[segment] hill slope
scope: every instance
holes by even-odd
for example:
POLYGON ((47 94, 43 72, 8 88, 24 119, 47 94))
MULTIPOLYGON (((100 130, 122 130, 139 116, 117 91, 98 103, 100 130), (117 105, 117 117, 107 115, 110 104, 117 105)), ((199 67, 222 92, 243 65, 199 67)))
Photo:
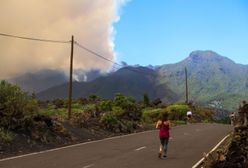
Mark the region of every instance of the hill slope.
POLYGON ((47 89, 54 86, 64 83, 68 80, 64 72, 56 70, 50 70, 46 69, 48 70, 43 70, 33 73, 27 73, 20 76, 9 79, 8 81, 12 83, 16 84, 22 88, 24 90, 30 92, 39 92, 47 89))
MULTIPOLYGON (((76 98, 87 96, 91 94, 95 94, 102 97, 107 98, 113 98, 116 93, 122 93, 128 96, 132 96, 138 100, 142 100, 144 93, 147 93, 151 99, 159 97, 163 97, 168 101, 174 101, 177 99, 177 95, 169 89, 164 85, 156 86, 156 78, 157 76, 155 71, 151 69, 143 67, 127 67, 119 70, 107 76, 103 76, 89 82, 73 82, 73 97, 76 98)), ((59 86, 51 88, 45 91, 38 93, 37 97, 44 100, 48 99, 61 98, 67 98, 68 84, 64 84, 59 86)))
MULTIPOLYGON (((212 51, 194 51, 184 60, 175 64, 166 64, 154 69, 142 67, 127 67, 119 70, 106 76, 99 77, 89 82, 74 82, 73 93, 74 98, 91 95, 93 93, 105 98, 112 98, 115 93, 119 92, 129 96, 133 96, 137 99, 142 99, 144 93, 148 94, 150 98, 161 98, 167 102, 181 101, 185 101, 185 76, 184 69, 187 68, 188 74, 189 98, 195 102, 220 108, 231 110, 236 110, 238 104, 241 99, 248 99, 248 66, 246 65, 237 64, 231 60, 212 51)), ((67 98, 68 84, 63 84, 57 87, 53 87, 38 94, 39 99, 67 98)))
POLYGON ((176 64, 172 64, 162 65, 158 70, 158 83, 162 85, 167 85, 170 89, 174 91, 179 95, 181 100, 183 100, 185 96, 185 76, 184 69, 186 66, 188 73, 188 79, 190 99, 204 104, 208 103, 209 104, 222 106, 224 108, 232 110, 236 107, 241 98, 248 98, 248 74, 248 66, 234 63, 233 61, 225 57, 221 56, 216 53, 212 51, 194 51, 184 60, 176 64))

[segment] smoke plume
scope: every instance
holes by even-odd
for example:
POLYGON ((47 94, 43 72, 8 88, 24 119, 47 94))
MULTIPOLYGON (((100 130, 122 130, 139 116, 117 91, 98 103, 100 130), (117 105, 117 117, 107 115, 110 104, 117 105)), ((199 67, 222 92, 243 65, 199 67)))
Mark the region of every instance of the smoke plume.
MULTIPOLYGON (((93 50, 111 60, 115 61, 114 42, 113 44, 114 32, 113 23, 119 21, 119 8, 126 3, 127 0, 1 0, 0 11, 0 20, 1 22, 0 33, 12 34, 20 36, 67 41, 71 41, 71 36, 74 35, 75 41, 93 50)), ((0 36, 0 79, 5 79, 28 72, 33 72, 44 69, 64 70, 67 74, 69 70, 70 48, 70 43, 62 44, 58 43, 48 43, 4 37, 0 36)), ((98 69, 105 71, 111 67, 111 63, 93 55, 74 45, 74 68, 80 70, 98 69)))

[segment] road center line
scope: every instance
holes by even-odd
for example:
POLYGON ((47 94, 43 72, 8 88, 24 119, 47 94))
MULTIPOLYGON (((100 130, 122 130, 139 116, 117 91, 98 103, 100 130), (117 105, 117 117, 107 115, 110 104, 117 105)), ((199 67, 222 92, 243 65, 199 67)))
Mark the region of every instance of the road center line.
POLYGON ((146 146, 141 147, 134 150, 137 151, 147 148, 146 147, 146 146))
POLYGON ((94 164, 90 164, 90 165, 85 166, 82 168, 89 168, 93 166, 94 166, 94 164))

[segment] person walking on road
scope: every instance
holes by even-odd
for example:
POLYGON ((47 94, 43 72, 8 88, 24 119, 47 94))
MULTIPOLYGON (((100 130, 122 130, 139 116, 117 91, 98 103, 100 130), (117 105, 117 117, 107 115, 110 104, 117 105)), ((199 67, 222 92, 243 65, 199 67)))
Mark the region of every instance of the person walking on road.
POLYGON ((168 119, 168 113, 164 113, 161 115, 161 119, 157 121, 156 128, 160 130, 159 131, 160 144, 161 142, 158 156, 160 158, 165 158, 167 157, 168 141, 169 143, 170 132, 169 132, 171 125, 169 120, 168 119))
POLYGON ((192 113, 193 112, 189 111, 186 113, 187 117, 187 124, 191 123, 192 121, 192 113))

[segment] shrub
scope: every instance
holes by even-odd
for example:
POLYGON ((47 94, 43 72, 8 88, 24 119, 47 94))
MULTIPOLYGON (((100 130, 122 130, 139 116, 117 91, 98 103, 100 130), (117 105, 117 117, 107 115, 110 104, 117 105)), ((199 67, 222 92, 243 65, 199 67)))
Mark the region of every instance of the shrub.
POLYGON ((201 119, 206 120, 213 120, 213 116, 214 112, 213 109, 208 108, 204 107, 195 107, 195 113, 197 113, 201 119))
POLYGON ((54 116, 58 117, 58 119, 62 120, 67 117, 67 109, 63 108, 56 109, 54 105, 50 105, 46 108, 43 108, 39 110, 39 114, 51 117, 54 116))
POLYGON ((142 121, 146 123, 152 123, 156 122, 159 118, 160 114, 164 112, 164 109, 159 108, 155 109, 147 108, 143 110, 142 115, 142 121))
POLYGON ((121 131, 125 132, 129 132, 130 133, 134 131, 134 122, 127 120, 123 122, 124 125, 126 130, 125 131, 122 127, 123 130, 121 131))
POLYGON ((107 129, 112 130, 115 128, 118 123, 118 119, 110 112, 107 112, 103 114, 100 119, 100 123, 101 121, 107 129))
POLYGON ((88 95, 90 96, 88 97, 90 102, 96 103, 98 101, 102 99, 98 96, 94 94, 90 94, 92 95, 88 95))
POLYGON ((36 100, 31 96, 24 92, 17 86, 9 83, 5 81, 1 81, 0 84, 0 116, 1 118, 0 123, 0 127, 1 127, 7 130, 12 129, 18 129, 23 128, 24 123, 34 116, 38 110, 38 105, 37 100, 36 100))
POLYGON ((165 108, 167 109, 165 109, 169 114, 169 118, 172 120, 185 120, 186 114, 188 110, 189 112, 190 108, 187 106, 189 105, 181 104, 175 104, 171 105, 165 108))
POLYGON ((112 114, 118 118, 119 119, 123 118, 122 117, 125 113, 125 112, 121 107, 117 106, 113 106, 112 110, 112 114))
POLYGON ((66 104, 65 101, 66 100, 60 99, 56 99, 51 102, 55 105, 55 108, 64 108, 66 104))
POLYGON ((89 104, 88 103, 88 102, 87 98, 80 97, 78 100, 79 103, 83 105, 89 104))
POLYGON ((13 140, 14 136, 15 135, 11 132, 7 131, 2 128, 0 128, 0 142, 6 142, 4 143, 11 142, 13 140))
POLYGON ((140 120, 142 114, 141 109, 141 107, 136 103, 134 98, 125 96, 119 93, 117 93, 113 101, 114 106, 118 106, 122 108, 124 111, 122 115, 123 118, 133 120, 140 120))
POLYGON ((102 100, 104 101, 100 101, 97 105, 98 110, 101 112, 111 111, 112 109, 112 104, 110 100, 102 100))
POLYGON ((123 108, 124 109, 128 109, 129 107, 134 105, 135 103, 135 99, 131 97, 124 96, 123 94, 117 93, 114 98, 113 102, 115 106, 119 106, 123 108))

